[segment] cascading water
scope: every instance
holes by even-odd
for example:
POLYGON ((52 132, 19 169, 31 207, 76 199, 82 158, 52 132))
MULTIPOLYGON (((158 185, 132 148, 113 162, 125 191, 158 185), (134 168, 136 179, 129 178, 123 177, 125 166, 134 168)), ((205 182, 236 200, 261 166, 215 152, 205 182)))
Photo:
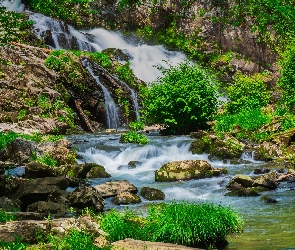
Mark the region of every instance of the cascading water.
POLYGON ((21 2, 21 0, 0 0, 0 7, 4 7, 9 11, 13 11, 20 12, 24 10, 24 6, 21 2))
POLYGON ((104 85, 100 82, 99 77, 95 75, 88 60, 85 57, 82 61, 84 67, 86 67, 88 71, 95 80, 97 84, 101 87, 102 91, 103 91, 105 103, 105 107, 107 119, 107 128, 113 128, 117 129, 119 126, 119 117, 116 105, 113 99, 112 98, 110 93, 104 85))

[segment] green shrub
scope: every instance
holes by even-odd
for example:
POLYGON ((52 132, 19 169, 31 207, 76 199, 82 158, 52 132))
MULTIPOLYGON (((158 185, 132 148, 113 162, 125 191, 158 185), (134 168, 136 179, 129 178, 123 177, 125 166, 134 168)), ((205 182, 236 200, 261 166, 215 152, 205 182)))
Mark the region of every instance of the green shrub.
POLYGON ((128 131, 128 132, 121 134, 120 141, 120 142, 127 143, 132 143, 143 144, 147 144, 148 142, 148 140, 146 136, 140 133, 132 131, 128 131))
POLYGON ((231 132, 235 129, 237 128, 248 131, 253 131, 270 122, 271 121, 271 117, 263 113, 260 108, 258 109, 252 109, 254 110, 247 109, 243 109, 239 112, 234 114, 220 114, 216 116, 216 123, 213 129, 217 132, 231 132))
POLYGON ((229 102, 225 104, 225 108, 227 113, 237 113, 243 110, 247 109, 251 110, 254 109, 258 109, 266 105, 269 101, 271 96, 261 75, 258 74, 252 77, 244 75, 238 72, 234 77, 234 83, 227 88, 228 94, 229 102))
POLYGON ((227 207, 218 206, 211 204, 199 204, 183 202, 177 203, 154 205, 150 205, 147 217, 143 218, 136 216, 132 211, 128 211, 124 214, 112 210, 108 213, 103 215, 101 223, 101 228, 109 234, 109 241, 115 241, 127 238, 131 238, 156 242, 168 242, 187 246, 200 247, 214 247, 225 244, 227 235, 232 234, 238 234, 242 232, 242 227, 243 223, 240 217, 231 209, 227 207))
MULTIPOLYGON (((65 249, 70 250, 97 250, 101 249, 94 245, 94 240, 92 235, 87 232, 83 231, 79 231, 76 229, 70 229, 66 234, 64 238, 50 237, 49 240, 50 244, 51 242, 52 248, 50 249, 57 250, 61 250, 65 249)), ((108 248, 103 248, 106 249, 108 248)))
POLYGON ((51 156, 50 155, 49 153, 45 153, 42 157, 38 157, 36 153, 37 152, 33 152, 32 156, 30 158, 31 161, 37 161, 42 163, 50 167, 56 167, 58 165, 58 161, 51 156))
POLYGON ((135 122, 130 122, 129 125, 130 130, 132 131, 136 131, 143 130, 145 126, 144 122, 140 121, 133 121, 135 122))
POLYGON ((177 66, 163 71, 163 77, 157 79, 151 86, 146 100, 144 100, 145 112, 145 117, 151 124, 164 124, 171 133, 187 133, 208 127, 206 123, 212 119, 217 109, 218 102, 217 100, 216 83, 212 77, 203 69, 196 65, 190 65, 187 63, 182 63, 177 66))
POLYGON ((7 214, 6 212, 2 211, 0 211, 0 223, 6 222, 13 221, 16 219, 14 215, 7 214))
POLYGON ((19 240, 15 242, 8 242, 0 241, 0 249, 7 250, 24 250, 26 249, 28 244, 22 243, 19 242, 19 240))
POLYGON ((35 133, 32 135, 23 134, 19 134, 14 132, 10 132, 6 133, 0 132, 0 150, 4 149, 9 143, 13 141, 17 138, 22 138, 28 140, 39 142, 41 142, 42 138, 42 135, 39 133, 35 133))

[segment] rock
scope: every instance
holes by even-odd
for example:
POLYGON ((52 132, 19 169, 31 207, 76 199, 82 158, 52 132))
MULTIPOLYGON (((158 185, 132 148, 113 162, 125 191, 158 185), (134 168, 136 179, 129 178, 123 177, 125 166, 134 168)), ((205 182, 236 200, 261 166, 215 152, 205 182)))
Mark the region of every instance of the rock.
POLYGON ((59 173, 61 172, 59 168, 53 167, 51 167, 43 163, 37 161, 33 161, 26 165, 25 173, 25 177, 28 178, 36 178, 51 177, 55 177, 62 174, 59 173))
POLYGON ((5 197, 1 197, 0 202, 0 210, 9 211, 19 210, 20 209, 20 205, 21 205, 20 201, 16 200, 13 200, 8 198, 4 196, 5 197))
POLYGON ((68 197, 70 193, 64 190, 56 190, 52 192, 48 195, 47 200, 48 202, 52 202, 61 204, 65 204, 68 203, 68 197))
POLYGON ((86 186, 85 185, 81 185, 81 186, 77 188, 73 191, 69 197, 69 201, 72 206, 78 208, 83 209, 87 207, 92 208, 98 212, 99 212, 103 211, 104 205, 104 201, 100 194, 95 188, 86 186))
POLYGON ((148 200, 163 200, 165 199, 165 195, 162 191, 155 188, 145 187, 143 187, 140 192, 140 195, 144 198, 148 200))
POLYGON ((277 200, 265 195, 266 196, 262 196, 261 199, 263 201, 266 203, 278 203, 278 201, 277 200))
POLYGON ((259 194, 255 188, 244 188, 242 187, 238 190, 231 191, 225 194, 225 196, 236 196, 240 197, 249 196, 259 196, 259 194))
POLYGON ((37 179, 30 181, 28 181, 22 184, 13 196, 14 201, 15 200, 19 200, 22 202, 21 209, 22 211, 26 211, 27 207, 31 204, 40 201, 46 201, 51 193, 57 192, 61 189, 66 189, 68 186, 68 182, 66 178, 59 177, 53 178, 54 177, 50 178, 45 178, 37 179))
POLYGON ((127 238, 127 239, 122 240, 115 242, 112 243, 112 249, 117 250, 148 250, 175 250, 190 250, 188 249, 195 250, 202 250, 198 248, 192 248, 174 244, 169 243, 157 242, 153 242, 136 240, 127 238))
POLYGON ((277 177, 277 173, 275 172, 270 172, 256 179, 255 180, 253 184, 254 187, 259 187, 259 186, 267 188, 272 190, 277 188, 276 187, 278 186, 277 177))
POLYGON ((93 187, 100 193, 100 195, 104 198, 113 197, 123 192, 128 192, 132 193, 137 194, 138 191, 136 187, 128 181, 124 180, 118 180, 116 181, 110 181, 93 187))
POLYGON ((141 203, 141 201, 140 197, 135 194, 134 194, 127 192, 123 192, 112 198, 112 202, 117 205, 123 205, 134 204, 141 203))
POLYGON ((254 182, 249 176, 245 175, 237 175, 232 178, 231 182, 235 182, 242 185, 242 186, 247 188, 248 187, 252 187, 252 186, 254 182))
POLYGON ((39 201, 34 203, 33 203, 28 206, 26 211, 29 212, 43 213, 52 215, 55 214, 60 215, 64 215, 67 213, 68 209, 68 205, 57 203, 46 201, 39 201))
POLYGON ((132 161, 128 162, 128 167, 129 169, 133 169, 137 167, 140 163, 139 161, 132 161))
POLYGON ((3 161, 9 160, 16 163, 20 164, 27 163, 29 160, 32 154, 32 152, 36 151, 37 145, 36 143, 31 141, 20 138, 16 138, 16 139, 8 144, 5 149, 1 151, 0 156, 0 160, 5 160, 3 161))
POLYGON ((264 168, 263 168, 258 168, 254 169, 254 174, 263 174, 268 173, 272 170, 264 168))
POLYGON ((25 181, 25 180, 17 178, 10 176, 0 176, 0 197, 5 196, 6 196, 9 198, 11 198, 20 187, 25 181))
POLYGON ((50 220, 36 221, 37 220, 14 221, 5 223, 0 225, 0 241, 9 242, 15 241, 15 237, 21 239, 21 242, 26 242, 30 244, 37 243, 39 238, 42 233, 45 237, 49 231, 61 237, 69 230, 73 228, 79 230, 83 230, 92 234, 96 237, 100 235, 106 235, 106 233, 99 229, 99 224, 89 216, 84 216, 77 219, 73 218, 62 218, 50 220), (35 233, 38 232, 38 234, 35 233))
POLYGON ((281 155, 282 155, 282 151, 280 147, 276 144, 272 142, 269 142, 265 141, 257 147, 255 149, 254 159, 257 160, 266 161, 270 161, 276 158, 281 155))
POLYGON ((214 169, 207 161, 201 160, 186 160, 180 161, 169 162, 163 165, 159 170, 155 171, 155 181, 165 181, 188 180, 193 179, 197 179, 206 178, 214 176, 219 176, 219 175, 227 173, 227 169, 214 169))
POLYGON ((207 153, 212 159, 225 160, 235 159, 239 159, 243 151, 243 149, 245 145, 237 140, 236 138, 232 137, 226 137, 222 139, 217 138, 217 136, 206 133, 203 136, 203 132, 198 132, 200 133, 194 134, 192 135, 196 137, 202 137, 200 138, 195 140, 191 143, 190 150, 194 154, 198 154, 207 153))
POLYGON ((90 165, 91 167, 90 172, 89 170, 86 176, 88 178, 107 178, 111 177, 111 175, 107 173, 104 167, 94 163, 85 163, 84 165, 88 166, 90 165))

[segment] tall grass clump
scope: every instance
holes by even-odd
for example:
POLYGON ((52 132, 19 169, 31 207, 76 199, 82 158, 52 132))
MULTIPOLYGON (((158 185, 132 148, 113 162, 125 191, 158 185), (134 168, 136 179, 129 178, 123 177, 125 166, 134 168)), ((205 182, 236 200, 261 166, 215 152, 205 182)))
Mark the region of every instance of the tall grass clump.
POLYGON ((124 214, 122 214, 113 210, 109 213, 104 215, 101 222, 101 228, 109 234, 109 240, 114 241, 127 238, 131 238, 156 242, 164 242, 184 245, 194 247, 204 247, 209 248, 219 246, 226 244, 226 237, 230 234, 238 234, 242 232, 243 223, 241 218, 230 208, 206 203, 202 204, 198 204, 185 202, 177 203, 174 202, 169 204, 150 205, 147 217, 142 218, 129 211, 124 214))

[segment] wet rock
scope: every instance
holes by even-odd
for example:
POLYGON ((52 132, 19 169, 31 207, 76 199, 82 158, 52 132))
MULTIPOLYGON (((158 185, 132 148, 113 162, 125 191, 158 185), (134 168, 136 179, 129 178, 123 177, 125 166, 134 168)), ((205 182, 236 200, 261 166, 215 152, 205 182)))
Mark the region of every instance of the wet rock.
POLYGON ((140 163, 139 161, 130 161, 128 164, 129 169, 133 169, 137 167, 140 163))
POLYGON ((128 181, 124 180, 120 180, 116 181, 113 181, 107 182, 93 187, 100 193, 100 195, 104 198, 113 197, 123 192, 128 192, 132 193, 137 194, 138 191, 136 187, 128 181))
POLYGON ((277 188, 278 184, 277 179, 278 177, 276 172, 270 172, 256 179, 255 180, 253 184, 254 187, 262 187, 267 188, 272 190, 277 188))
POLYGON ((148 200, 163 200, 165 199, 165 195, 162 191, 155 188, 145 187, 143 187, 140 192, 140 195, 144 198, 148 200))
POLYGON ((68 205, 56 203, 48 201, 39 201, 34 203, 33 203, 28 206, 26 211, 28 212, 32 212, 50 214, 54 214, 59 215, 61 216, 66 214, 68 210, 68 205))
POLYGON ((272 198, 268 196, 262 196, 261 199, 263 201, 266 203, 278 203, 278 201, 277 200, 272 198))
POLYGON ((240 157, 243 151, 244 144, 240 142, 236 139, 233 137, 227 137, 223 139, 219 139, 217 136, 204 132, 200 132, 192 135, 199 138, 195 140, 191 143, 190 150, 194 154, 198 154, 207 153, 211 159, 222 160, 234 159, 238 160, 240 157))
POLYGON ((95 188, 86 186, 85 185, 81 185, 81 186, 77 188, 73 191, 69 197, 69 201, 71 205, 71 206, 83 209, 87 207, 91 208, 98 212, 99 212, 103 211, 104 205, 104 201, 101 195, 95 188))
MULTIPOLYGON (((233 177, 231 181, 232 182, 238 183, 239 184, 243 186, 241 187, 252 187, 252 186, 254 182, 249 176, 245 175, 237 175, 233 177)), ((229 184, 228 184, 229 186, 231 185, 229 184)))
POLYGON ((124 53, 121 49, 112 48, 108 48, 102 51, 102 52, 108 55, 112 58, 119 61, 129 61, 131 59, 130 55, 124 53))
POLYGON ((111 175, 107 173, 104 167, 100 165, 93 163, 86 163, 85 165, 84 163, 84 167, 86 165, 91 165, 91 169, 88 172, 86 176, 88 178, 107 178, 111 177, 111 175))
POLYGON ((276 144, 272 142, 267 142, 265 141, 257 147, 255 149, 254 159, 257 160, 266 161, 270 161, 276 158, 281 155, 282 155, 282 151, 280 147, 276 144))
POLYGON ((214 169, 207 161, 201 160, 186 160, 180 161, 169 162, 163 165, 159 170, 155 171, 155 181, 170 181, 183 180, 198 179, 211 177, 215 176, 219 176, 227 173, 227 169, 214 169))
POLYGON ((123 205, 134 204, 141 203, 141 201, 140 197, 135 194, 134 194, 127 192, 123 192, 112 198, 112 202, 117 205, 123 205))
POLYGON ((236 196, 240 197, 255 196, 259 196, 259 194, 255 188, 245 188, 241 187, 240 189, 234 190, 229 192, 224 195, 227 196, 236 196))
POLYGON ((254 169, 254 174, 263 174, 268 173, 272 170, 264 168, 263 168, 258 168, 254 169))

